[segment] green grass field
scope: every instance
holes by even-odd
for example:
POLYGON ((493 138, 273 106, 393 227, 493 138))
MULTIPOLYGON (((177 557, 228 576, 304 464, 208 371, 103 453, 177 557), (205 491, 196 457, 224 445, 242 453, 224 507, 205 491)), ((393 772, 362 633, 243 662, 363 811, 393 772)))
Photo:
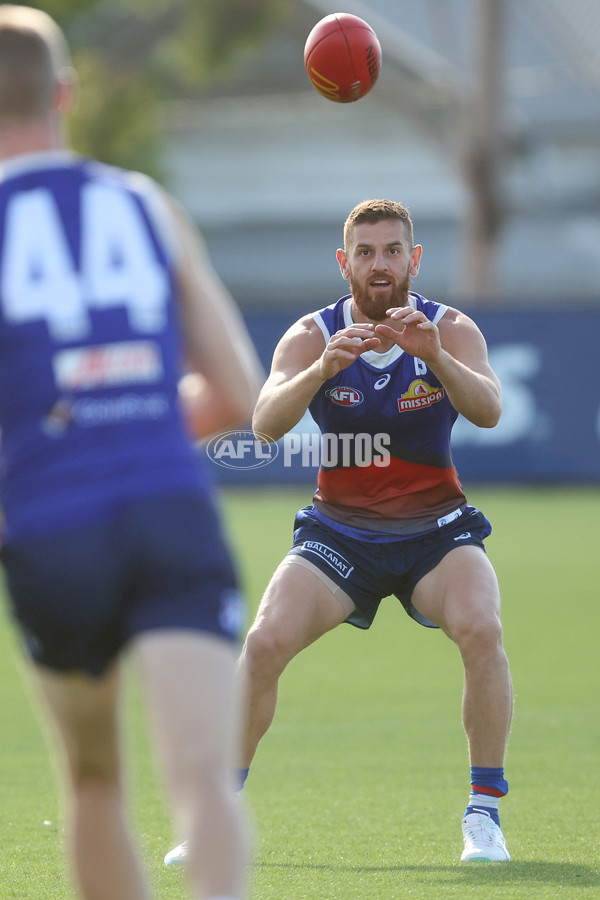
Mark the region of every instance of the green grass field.
MULTIPOLYGON (((515 684, 516 708, 506 768, 512 791, 502 805, 502 822, 514 862, 507 865, 460 865, 460 820, 469 787, 466 744, 460 721, 462 673, 457 651, 444 636, 411 623, 395 600, 385 601, 369 633, 343 626, 295 659, 283 677, 277 719, 258 752, 245 794, 254 819, 257 846, 252 873, 252 900, 353 900, 462 897, 511 898, 600 897, 600 814, 597 773, 600 762, 599 669, 596 648, 600 628, 598 527, 600 523, 600 499, 597 490, 470 488, 469 499, 484 510, 495 526, 486 546, 501 583, 506 646, 515 684)), ((5 620, 0 626, 0 707, 2 711, 0 838, 0 899, 59 900, 71 897, 62 859, 63 813, 45 738, 22 671, 13 630, 5 620)), ((270 574, 288 547, 294 511, 310 499, 310 489, 225 492, 223 504, 253 612, 270 574), (254 520, 258 508, 260 532, 254 520)), ((182 900, 186 895, 182 872, 161 866, 174 837, 147 743, 135 673, 131 673, 128 698, 132 812, 158 897, 182 900)))

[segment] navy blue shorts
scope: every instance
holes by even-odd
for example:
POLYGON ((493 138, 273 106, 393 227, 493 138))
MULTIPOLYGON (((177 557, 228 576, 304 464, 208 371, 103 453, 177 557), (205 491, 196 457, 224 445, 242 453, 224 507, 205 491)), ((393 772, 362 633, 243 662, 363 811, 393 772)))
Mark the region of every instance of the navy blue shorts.
POLYGON ((360 628, 368 629, 372 623, 382 598, 393 595, 401 602, 407 613, 419 623, 428 627, 437 627, 414 608, 411 599, 414 588, 421 578, 438 564, 447 553, 459 546, 472 545, 484 549, 483 540, 491 533, 491 525, 482 512, 469 506, 461 516, 436 530, 413 538, 381 543, 364 542, 350 538, 323 523, 311 513, 311 506, 299 511, 295 521, 294 544, 288 555, 298 555, 311 563, 325 574, 351 598, 356 608, 345 621, 360 628))
POLYGON ((59 671, 82 670, 98 676, 134 636, 149 630, 183 628, 209 633, 231 642, 237 642, 245 616, 234 570, 212 502, 198 494, 162 493, 125 503, 110 518, 40 537, 22 539, 6 545, 1 551, 12 607, 30 653, 36 662, 59 671))

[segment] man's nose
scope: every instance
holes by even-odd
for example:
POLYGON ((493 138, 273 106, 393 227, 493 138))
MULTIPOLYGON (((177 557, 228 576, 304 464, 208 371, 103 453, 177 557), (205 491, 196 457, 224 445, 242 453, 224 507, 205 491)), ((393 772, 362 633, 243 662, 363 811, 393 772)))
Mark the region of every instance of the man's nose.
POLYGON ((375 271, 387 270, 388 266, 387 256, 383 250, 376 250, 373 257, 372 268, 375 271))

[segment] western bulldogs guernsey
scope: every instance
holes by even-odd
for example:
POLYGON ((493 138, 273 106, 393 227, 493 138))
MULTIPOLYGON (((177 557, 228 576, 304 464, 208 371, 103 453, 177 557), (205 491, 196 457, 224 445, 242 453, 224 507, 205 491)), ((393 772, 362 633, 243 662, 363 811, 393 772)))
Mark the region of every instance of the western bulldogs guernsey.
POLYGON ((2 431, 2 504, 8 540, 56 529, 103 516, 122 501, 154 491, 175 489, 205 491, 204 479, 183 427, 176 396, 182 356, 173 288, 172 261, 161 196, 151 180, 61 152, 37 154, 9 160, 0 167, 0 424, 2 431))
MULTIPOLYGON (((321 463, 318 476, 318 487, 313 501, 315 514, 325 522, 351 536, 372 540, 399 539, 432 530, 457 516, 467 503, 450 454, 450 434, 457 415, 439 381, 423 362, 395 346, 385 353, 366 352, 348 367, 326 382, 312 400, 309 409, 323 436, 321 463)), ((336 332, 352 324, 351 299, 349 295, 313 315, 327 341, 336 332)), ((408 301, 436 324, 448 308, 411 292, 408 301)))

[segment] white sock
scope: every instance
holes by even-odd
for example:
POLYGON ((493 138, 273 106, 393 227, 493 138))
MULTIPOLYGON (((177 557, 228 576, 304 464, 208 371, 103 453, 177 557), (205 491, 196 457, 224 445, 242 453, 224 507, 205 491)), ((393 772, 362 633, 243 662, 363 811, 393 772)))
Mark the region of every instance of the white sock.
POLYGON ((498 810, 500 798, 477 792, 473 792, 469 794, 468 806, 475 807, 486 807, 498 810))

